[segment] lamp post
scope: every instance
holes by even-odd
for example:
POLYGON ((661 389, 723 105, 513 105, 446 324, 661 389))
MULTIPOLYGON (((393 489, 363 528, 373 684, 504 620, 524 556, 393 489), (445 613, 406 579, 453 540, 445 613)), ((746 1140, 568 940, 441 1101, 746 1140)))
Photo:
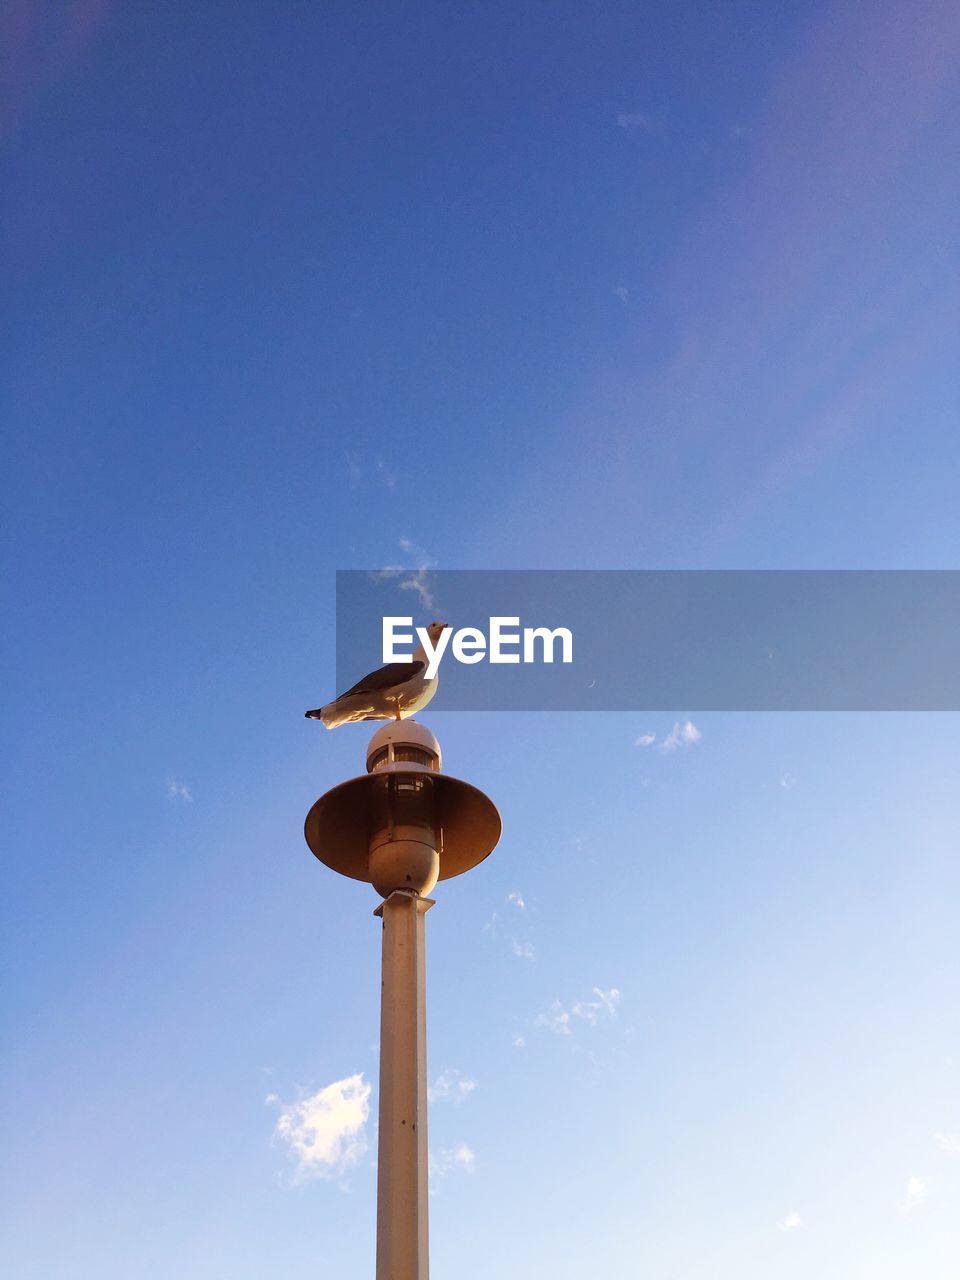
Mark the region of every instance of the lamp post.
POLYGON ((367 748, 366 775, 344 782, 326 793, 312 806, 305 823, 306 842, 316 857, 336 872, 371 883, 384 900, 374 913, 382 918, 382 964, 376 1280, 428 1280, 426 1037, 425 1002, 425 913, 435 904, 428 895, 437 883, 471 869, 491 853, 500 838, 501 820, 494 804, 477 788, 442 773, 440 745, 428 729, 412 721, 388 723, 374 734, 367 748))

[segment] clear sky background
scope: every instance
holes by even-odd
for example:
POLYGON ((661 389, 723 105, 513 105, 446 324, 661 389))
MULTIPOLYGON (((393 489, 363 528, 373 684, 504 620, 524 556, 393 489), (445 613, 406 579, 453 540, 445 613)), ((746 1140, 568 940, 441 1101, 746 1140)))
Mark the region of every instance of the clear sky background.
MULTIPOLYGON (((335 568, 783 568, 956 567, 960 539, 956 247, 960 18, 949 0, 777 3, 163 4, 13 0, 2 14, 4 740, 2 1273, 13 1280, 244 1280, 371 1276, 374 1248, 379 932, 372 890, 329 874, 305 850, 301 821, 318 793, 362 769, 366 728, 327 732, 301 715, 333 694, 335 568)), ((486 789, 505 816, 502 846, 468 878, 439 886, 429 924, 433 1275, 691 1280, 955 1280, 960 1268, 960 933, 955 715, 706 715, 684 706, 672 714, 427 714, 451 771, 486 789)))

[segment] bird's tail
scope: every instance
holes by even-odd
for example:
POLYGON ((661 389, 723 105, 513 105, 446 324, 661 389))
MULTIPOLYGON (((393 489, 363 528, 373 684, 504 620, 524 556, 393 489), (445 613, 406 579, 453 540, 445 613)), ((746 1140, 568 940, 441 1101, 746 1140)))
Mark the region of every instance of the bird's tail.
POLYGON ((358 710, 349 706, 345 707, 342 702, 333 702, 322 707, 305 713, 305 717, 321 721, 327 729, 331 730, 343 724, 352 722, 364 718, 364 710, 358 710))

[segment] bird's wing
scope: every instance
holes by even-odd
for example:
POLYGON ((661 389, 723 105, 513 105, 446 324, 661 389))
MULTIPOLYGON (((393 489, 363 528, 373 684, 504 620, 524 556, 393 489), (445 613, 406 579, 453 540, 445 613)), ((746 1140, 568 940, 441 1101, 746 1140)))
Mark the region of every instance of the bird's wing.
POLYGON ((415 677, 425 670, 426 662, 412 661, 389 664, 365 676, 354 686, 346 691, 341 697, 379 692, 398 686, 415 677))

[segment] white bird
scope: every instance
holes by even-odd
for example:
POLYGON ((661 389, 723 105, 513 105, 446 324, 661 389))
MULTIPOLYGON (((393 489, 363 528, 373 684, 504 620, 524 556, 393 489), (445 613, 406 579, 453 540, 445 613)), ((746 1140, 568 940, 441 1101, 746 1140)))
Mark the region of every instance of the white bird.
MULTIPOLYGON (((428 704, 437 692, 437 676, 429 679, 425 675, 428 664, 426 652, 422 643, 414 653, 410 662, 391 663, 369 674, 328 705, 305 712, 306 718, 320 719, 328 730, 343 724, 369 720, 400 720, 411 716, 428 704)), ((426 630, 434 650, 440 636, 449 624, 435 621, 426 630)))

